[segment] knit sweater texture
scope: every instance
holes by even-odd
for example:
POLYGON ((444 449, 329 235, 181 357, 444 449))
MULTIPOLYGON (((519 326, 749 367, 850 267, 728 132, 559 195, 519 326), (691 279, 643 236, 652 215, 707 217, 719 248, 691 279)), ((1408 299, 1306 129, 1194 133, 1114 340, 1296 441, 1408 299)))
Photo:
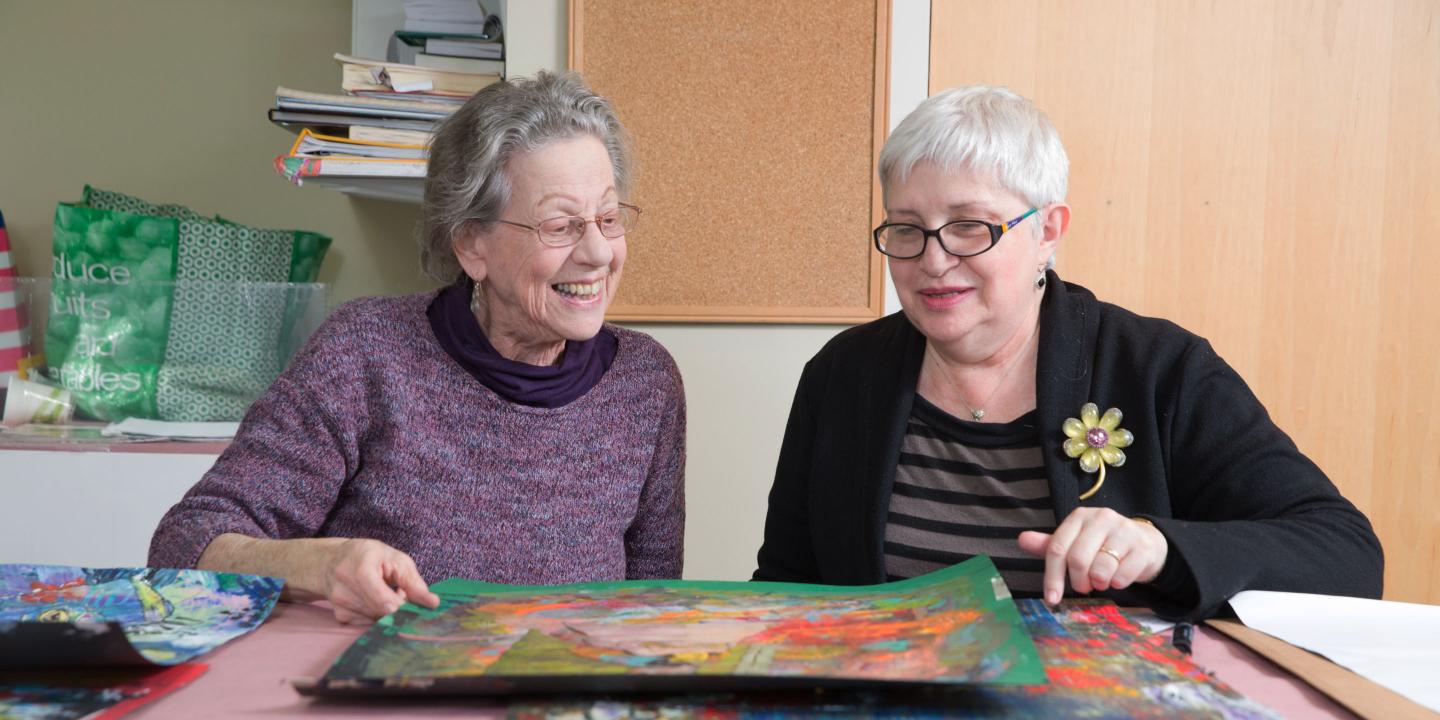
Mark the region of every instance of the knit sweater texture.
POLYGON ((675 578, 681 576, 684 516, 685 410, 683 387, 672 357, 648 335, 607 325, 620 341, 616 358, 598 384, 577 400, 558 408, 536 408, 506 402, 460 367, 438 344, 425 314, 434 292, 391 298, 368 298, 347 303, 331 315, 272 386, 248 411, 233 442, 212 468, 161 521, 152 540, 148 564, 157 567, 193 567, 211 540, 225 532, 272 539, 340 537, 377 539, 410 554, 427 583, 455 576, 509 584, 548 584, 646 578, 675 578))

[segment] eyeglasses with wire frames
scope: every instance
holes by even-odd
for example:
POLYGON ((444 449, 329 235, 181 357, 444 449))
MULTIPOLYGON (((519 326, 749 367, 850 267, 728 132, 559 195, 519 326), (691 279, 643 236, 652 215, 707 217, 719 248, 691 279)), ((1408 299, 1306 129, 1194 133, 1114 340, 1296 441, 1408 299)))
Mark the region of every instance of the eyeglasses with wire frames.
POLYGON ((588 219, 576 216, 557 216, 540 221, 536 226, 507 220, 494 220, 496 222, 534 231, 543 244, 553 247, 564 247, 576 244, 583 238, 587 225, 594 223, 601 235, 610 239, 620 238, 637 226, 640 214, 640 208, 622 202, 615 208, 588 219))
POLYGON ((929 229, 910 223, 885 223, 876 228, 873 233, 875 247, 882 253, 894 259, 913 259, 923 255, 928 238, 934 237, 945 252, 956 257, 972 257, 983 253, 994 247, 1005 233, 1032 215, 1038 212, 1038 208, 1032 207, 1022 215, 1001 224, 969 219, 952 221, 934 229, 929 229))

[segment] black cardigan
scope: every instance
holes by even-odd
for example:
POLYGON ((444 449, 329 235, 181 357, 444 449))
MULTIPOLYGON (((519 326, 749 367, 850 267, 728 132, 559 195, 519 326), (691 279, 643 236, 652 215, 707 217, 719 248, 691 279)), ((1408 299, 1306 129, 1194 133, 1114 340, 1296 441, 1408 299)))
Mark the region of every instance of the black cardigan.
MULTIPOLYGON (((1078 495, 1096 479, 1063 453, 1061 424, 1089 402, 1125 413, 1121 426, 1135 434, 1124 466, 1107 470, 1106 484, 1084 505, 1109 507, 1124 515, 1150 518, 1193 574, 1198 598, 1166 598, 1145 585, 1101 594, 1122 603, 1145 604, 1168 616, 1207 617, 1234 594, 1250 588, 1379 598, 1383 579, 1383 550, 1368 521, 1274 423, 1237 373, 1202 339, 1165 320, 1142 317, 1096 299, 1087 289, 1063 282, 1051 272, 1041 307, 1036 393, 1043 457, 1058 520, 1080 506, 1078 495)), ((884 583, 883 539, 891 488, 922 362, 925 339, 901 312, 848 330, 831 340, 805 367, 791 411, 777 467, 755 579, 849 585, 884 583)))

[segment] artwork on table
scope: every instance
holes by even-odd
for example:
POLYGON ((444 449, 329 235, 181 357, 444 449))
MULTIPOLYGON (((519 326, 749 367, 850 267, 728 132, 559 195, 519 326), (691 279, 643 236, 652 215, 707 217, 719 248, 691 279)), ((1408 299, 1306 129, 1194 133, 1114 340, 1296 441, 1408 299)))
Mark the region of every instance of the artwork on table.
POLYGON ((71 667, 141 667, 183 663, 257 627, 269 614, 279 596, 284 581, 274 578, 193 570, 134 568, 95 569, 65 566, 0 564, 0 670, 71 667))
POLYGON ((122 717, 191 682, 206 671, 207 666, 193 662, 154 671, 142 672, 89 672, 78 678, 74 673, 41 675, 29 674, 0 677, 0 720, 111 720, 122 717))
POLYGON ((1281 716, 1250 700, 1214 678, 1169 645, 1169 633, 1150 634, 1128 619, 1112 602, 1096 600, 1067 601, 1053 613, 1040 600, 1020 600, 1016 603, 1037 646, 1049 684, 1019 687, 967 686, 898 693, 859 691, 795 694, 732 694, 639 702, 610 699, 597 701, 527 702, 510 705, 509 716, 521 720, 552 718, 703 718, 707 720, 805 718, 992 718, 1039 719, 1077 717, 1096 719, 1165 718, 1204 718, 1216 720, 1277 720, 1281 716))
POLYGON ((984 689, 976 693, 988 702, 1004 704, 1010 717, 1209 718, 1236 720, 1279 720, 1279 715, 1245 697, 1207 673, 1170 644, 1170 633, 1149 633, 1135 623, 1109 600, 1068 600, 1053 612, 1038 600, 1023 600, 1018 603, 1045 665, 1049 685, 1030 692, 1010 692, 1006 689, 984 689))
POLYGON ((887 585, 852 587, 745 582, 637 581, 526 588, 449 579, 431 587, 443 600, 435 611, 410 605, 380 621, 340 657, 321 681, 296 685, 305 694, 398 693, 507 693, 588 691, 669 691, 878 686, 973 683, 1025 684, 1045 681, 1038 656, 1013 602, 989 558, 981 557, 933 574, 887 585))

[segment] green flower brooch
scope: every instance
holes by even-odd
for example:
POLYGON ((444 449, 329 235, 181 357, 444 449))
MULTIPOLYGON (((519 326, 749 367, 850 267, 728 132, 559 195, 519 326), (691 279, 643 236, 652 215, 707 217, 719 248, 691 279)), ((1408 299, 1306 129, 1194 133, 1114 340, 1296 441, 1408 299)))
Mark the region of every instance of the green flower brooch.
POLYGON ((1094 485, 1078 497, 1083 502, 1096 494, 1104 483, 1106 475, 1105 469, 1107 465, 1121 467, 1127 459, 1122 449, 1131 445, 1135 439, 1132 432, 1119 427, 1123 415, 1118 408, 1110 408, 1101 416, 1096 403, 1087 403, 1081 408, 1080 418, 1067 418, 1063 424, 1063 431, 1067 438, 1062 448, 1070 458, 1078 458, 1082 471, 1090 474, 1099 473, 1094 485))

